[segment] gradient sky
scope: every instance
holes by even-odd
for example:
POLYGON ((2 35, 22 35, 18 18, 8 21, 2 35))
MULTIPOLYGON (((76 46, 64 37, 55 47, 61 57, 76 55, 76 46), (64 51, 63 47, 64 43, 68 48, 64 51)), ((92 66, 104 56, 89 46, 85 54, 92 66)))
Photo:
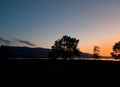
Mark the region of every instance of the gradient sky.
POLYGON ((92 53, 94 45, 98 45, 99 46, 101 50, 100 54, 103 55, 110 55, 110 53, 115 42, 118 42, 120 39, 120 0, 0 0, 0 38, 4 38, 3 39, 12 41, 11 45, 23 46, 26 44, 15 42, 14 39, 21 40, 29 41, 30 42, 36 44, 37 47, 51 48, 51 47, 54 43, 54 41, 60 38, 64 35, 68 35, 69 36, 74 37, 80 40, 78 48, 80 48, 81 51, 86 52, 92 53))

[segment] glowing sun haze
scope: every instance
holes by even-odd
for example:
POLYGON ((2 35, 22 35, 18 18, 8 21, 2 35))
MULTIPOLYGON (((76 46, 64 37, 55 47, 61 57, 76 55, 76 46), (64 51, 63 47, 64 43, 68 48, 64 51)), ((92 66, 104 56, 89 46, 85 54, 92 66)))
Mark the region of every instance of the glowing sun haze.
POLYGON ((1 42, 10 40, 12 42, 8 45, 13 45, 22 46, 26 45, 27 44, 20 43, 21 41, 30 45, 40 47, 49 48, 53 45, 55 40, 60 39, 63 35, 67 35, 76 38, 80 40, 78 48, 80 48, 81 51, 86 52, 93 53, 93 49, 94 45, 98 45, 100 48, 100 54, 105 56, 109 55, 112 50, 112 45, 113 47, 114 43, 120 41, 120 0, 0 0, 0 37, 1 39, 0 44, 4 44, 1 42), (16 38, 19 42, 16 42, 12 39, 16 38))

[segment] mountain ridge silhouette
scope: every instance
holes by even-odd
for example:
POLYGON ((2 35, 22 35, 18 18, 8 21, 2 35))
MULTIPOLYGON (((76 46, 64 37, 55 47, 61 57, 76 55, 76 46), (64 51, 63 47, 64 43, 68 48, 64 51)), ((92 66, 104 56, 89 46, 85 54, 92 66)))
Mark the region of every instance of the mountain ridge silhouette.
MULTIPOLYGON (((38 47, 34 48, 28 47, 12 46, 7 46, 9 51, 11 54, 11 58, 47 58, 48 56, 48 54, 51 49, 47 48, 38 47)), ((81 54, 80 58, 92 58, 93 56, 94 55, 89 53, 83 52, 81 50, 81 54)), ((103 57, 105 56, 100 56, 103 57)))

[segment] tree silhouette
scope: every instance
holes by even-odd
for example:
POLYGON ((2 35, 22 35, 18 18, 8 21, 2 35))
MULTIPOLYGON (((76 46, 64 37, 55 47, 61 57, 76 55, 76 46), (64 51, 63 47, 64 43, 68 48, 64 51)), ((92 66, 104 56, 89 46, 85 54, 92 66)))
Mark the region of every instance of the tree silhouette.
POLYGON ((98 46, 94 46, 93 53, 94 58, 99 58, 100 56, 99 57, 100 47, 98 46))
POLYGON ((113 44, 113 52, 111 52, 112 57, 116 59, 120 59, 120 41, 117 42, 117 44, 116 42, 114 46, 113 44))
POLYGON ((0 56, 3 60, 7 60, 6 59, 11 57, 11 53, 8 48, 8 46, 1 45, 0 50, 0 56))
POLYGON ((51 47, 52 49, 49 53, 48 57, 54 58, 58 58, 59 57, 65 59, 67 58, 72 59, 74 57, 80 56, 80 52, 77 48, 79 41, 78 39, 74 38, 72 38, 69 36, 64 35, 61 39, 56 40, 54 45, 51 47))

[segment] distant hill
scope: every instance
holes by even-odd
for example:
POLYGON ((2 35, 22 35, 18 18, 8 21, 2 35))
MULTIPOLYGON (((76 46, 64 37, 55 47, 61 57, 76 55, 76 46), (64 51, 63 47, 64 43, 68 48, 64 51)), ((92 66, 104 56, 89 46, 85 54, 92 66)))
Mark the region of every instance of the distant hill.
MULTIPOLYGON (((25 47, 11 46, 7 46, 8 49, 11 55, 10 57, 15 58, 46 58, 47 57, 50 50, 51 49, 43 48, 35 48, 25 47)), ((79 57, 84 58, 92 58, 93 56, 93 54, 82 52, 81 51, 81 56, 79 57)))
POLYGON ((81 56, 79 57, 84 58, 92 58, 93 56, 93 54, 82 52, 81 51, 81 56))
POLYGON ((50 50, 51 49, 40 48, 36 48, 24 47, 20 47, 8 46, 8 49, 11 53, 13 58, 40 58, 47 57, 48 53, 50 50))

